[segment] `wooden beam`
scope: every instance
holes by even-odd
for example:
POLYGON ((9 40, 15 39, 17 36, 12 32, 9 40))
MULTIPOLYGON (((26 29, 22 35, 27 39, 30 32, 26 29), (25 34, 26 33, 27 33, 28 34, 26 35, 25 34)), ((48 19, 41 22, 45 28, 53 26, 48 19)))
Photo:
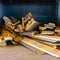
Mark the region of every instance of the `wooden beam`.
POLYGON ((21 39, 21 43, 24 44, 25 44, 37 49, 38 50, 40 50, 51 55, 56 57, 60 57, 60 50, 56 49, 52 47, 39 42, 38 42, 35 40, 28 38, 25 37, 22 41, 21 39))
POLYGON ((34 18, 30 18, 32 19, 26 24, 25 30, 28 31, 30 31, 35 30, 33 29, 37 27, 41 24, 34 19, 34 18))
POLYGON ((40 34, 34 35, 30 32, 26 32, 22 33, 23 36, 27 36, 31 38, 41 40, 42 41, 51 42, 55 43, 53 42, 59 42, 60 40, 60 36, 54 36, 42 35, 40 34))

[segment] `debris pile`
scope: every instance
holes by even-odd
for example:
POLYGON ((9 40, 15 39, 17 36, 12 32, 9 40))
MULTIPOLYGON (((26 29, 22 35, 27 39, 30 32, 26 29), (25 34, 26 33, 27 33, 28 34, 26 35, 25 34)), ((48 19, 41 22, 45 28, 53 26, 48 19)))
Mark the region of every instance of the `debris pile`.
POLYGON ((54 31, 56 27, 57 26, 53 23, 47 23, 49 24, 44 24, 44 26, 39 26, 39 30, 40 30, 42 35, 54 35, 55 31, 54 31))
MULTIPOLYGON (((23 36, 27 36, 31 38, 37 39, 41 41, 50 43, 54 42, 54 43, 58 41, 60 41, 60 40, 59 36, 57 38, 53 35, 57 34, 58 36, 60 32, 60 29, 56 27, 57 26, 53 23, 43 24, 45 25, 41 26, 41 23, 35 20, 35 19, 31 13, 29 12, 26 16, 22 17, 22 20, 19 20, 13 17, 9 17, 11 18, 4 16, 3 19, 5 23, 4 22, 5 26, 5 30, 6 29, 14 35, 14 37, 12 37, 12 41, 19 42, 19 44, 21 39, 19 40, 20 39, 16 40, 17 35, 18 36, 22 37, 23 36), (37 30, 38 29, 40 30, 37 30), (53 38, 54 38, 54 39, 53 40, 53 38), (14 41, 14 39, 15 39, 15 40, 14 41)), ((8 38, 8 40, 9 40, 9 39, 8 38)), ((10 40, 11 40, 11 39, 10 38, 10 40)), ((58 44, 58 43, 57 42, 57 44, 58 44)))
POLYGON ((42 27, 41 22, 36 21, 32 14, 30 12, 25 16, 21 18, 23 19, 20 20, 13 17, 9 17, 11 18, 5 16, 3 17, 4 23, 5 21, 3 29, 2 34, 0 37, 3 37, 1 38, 0 39, 0 46, 6 46, 6 42, 8 44, 13 44, 11 43, 16 44, 20 44, 20 43, 24 45, 29 45, 27 46, 33 47, 39 50, 41 50, 50 54, 54 56, 60 56, 60 50, 59 52, 60 48, 59 50, 60 46, 60 27, 58 27, 53 23, 49 22, 48 24, 44 24, 42 27))

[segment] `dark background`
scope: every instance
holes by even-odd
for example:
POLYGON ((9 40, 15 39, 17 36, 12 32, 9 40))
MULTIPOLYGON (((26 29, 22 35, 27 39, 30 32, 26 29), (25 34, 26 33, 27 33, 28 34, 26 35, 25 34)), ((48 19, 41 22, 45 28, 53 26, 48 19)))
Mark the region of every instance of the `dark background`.
POLYGON ((11 16, 21 18, 23 17, 21 16, 25 16, 28 12, 31 12, 37 21, 44 23, 52 22, 58 24, 60 24, 59 22, 60 20, 60 16, 59 18, 60 14, 60 5, 59 1, 53 0, 0 0, 0 17, 5 16, 3 15, 7 16, 11 16))

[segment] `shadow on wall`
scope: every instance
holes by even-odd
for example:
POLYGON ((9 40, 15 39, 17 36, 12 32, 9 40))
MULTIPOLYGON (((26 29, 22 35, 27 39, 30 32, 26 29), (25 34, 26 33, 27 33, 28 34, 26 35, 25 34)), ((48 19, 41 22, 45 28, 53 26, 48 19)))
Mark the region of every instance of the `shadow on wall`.
POLYGON ((60 1, 58 1, 58 22, 60 26, 60 1))
POLYGON ((20 17, 20 19, 23 15, 23 6, 21 5, 16 5, 12 4, 14 5, 9 4, 7 5, 2 6, 4 7, 4 15, 7 16, 20 17))
POLYGON ((4 4, 0 3, 0 19, 4 14, 3 9, 3 5, 4 4))
POLYGON ((8 4, 3 6, 4 8, 4 15, 9 16, 18 17, 22 18, 20 17, 24 16, 29 12, 31 12, 35 18, 37 20, 43 23, 53 22, 56 23, 57 22, 56 19, 56 5, 54 4, 50 5, 52 4, 46 4, 48 5, 44 4, 39 4, 41 5, 37 4, 39 5, 35 4, 37 5, 33 4, 26 4, 28 5, 24 4, 8 4))

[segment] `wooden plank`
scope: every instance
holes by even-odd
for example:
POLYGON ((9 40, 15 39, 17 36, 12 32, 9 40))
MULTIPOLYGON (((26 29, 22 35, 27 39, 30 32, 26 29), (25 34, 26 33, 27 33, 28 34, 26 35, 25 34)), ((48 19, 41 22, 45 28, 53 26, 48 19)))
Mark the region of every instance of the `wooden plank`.
POLYGON ((36 19, 32 18, 31 19, 26 25, 25 30, 28 31, 33 31, 34 29, 35 28, 39 26, 41 24, 38 22, 34 20, 36 19))
MULTIPOLYGON (((24 26, 25 25, 20 25, 22 24, 18 25, 18 27, 17 28, 19 33, 22 32, 23 32, 24 26)), ((15 32, 16 32, 16 31, 15 30, 15 32)))
POLYGON ((20 44, 21 44, 27 48, 28 49, 36 53, 40 54, 44 54, 45 52, 39 50, 31 46, 26 44, 26 43, 21 42, 20 44))
POLYGON ((21 42, 31 46, 32 47, 36 48, 37 49, 47 53, 51 55, 56 57, 60 57, 60 50, 56 49, 55 49, 52 47, 39 42, 38 42, 35 40, 27 38, 23 38, 25 39, 21 40, 21 42))
POLYGON ((60 41, 60 36, 52 36, 40 35, 35 35, 36 38, 41 39, 47 41, 53 42, 57 42, 60 41))
POLYGON ((31 21, 32 16, 33 17, 31 13, 30 12, 24 17, 23 18, 25 26, 27 24, 30 19, 31 21))
MULTIPOLYGON (((23 36, 28 37, 35 40, 39 42, 41 42, 50 46, 54 46, 52 47, 57 48, 57 46, 60 46, 60 43, 58 42, 54 42, 50 41, 50 43, 48 40, 44 40, 36 37, 34 35, 36 34, 34 32, 36 31, 33 32, 34 31, 30 32, 26 32, 22 33, 23 36)), ((36 32, 36 33, 37 33, 38 32, 36 32)))
POLYGON ((25 29, 24 22, 23 16, 22 18, 22 29, 25 29))
POLYGON ((6 30, 7 34, 9 33, 9 36, 12 32, 13 35, 17 36, 14 31, 7 26, 5 26, 3 31, 3 35, 6 30))
POLYGON ((54 43, 60 41, 60 36, 54 36, 42 35, 40 34, 34 35, 30 32, 26 32, 22 33, 22 35, 27 36, 31 38, 36 39, 47 42, 51 42, 54 43))
POLYGON ((42 31, 41 34, 44 35, 54 35, 55 32, 53 31, 42 31))

